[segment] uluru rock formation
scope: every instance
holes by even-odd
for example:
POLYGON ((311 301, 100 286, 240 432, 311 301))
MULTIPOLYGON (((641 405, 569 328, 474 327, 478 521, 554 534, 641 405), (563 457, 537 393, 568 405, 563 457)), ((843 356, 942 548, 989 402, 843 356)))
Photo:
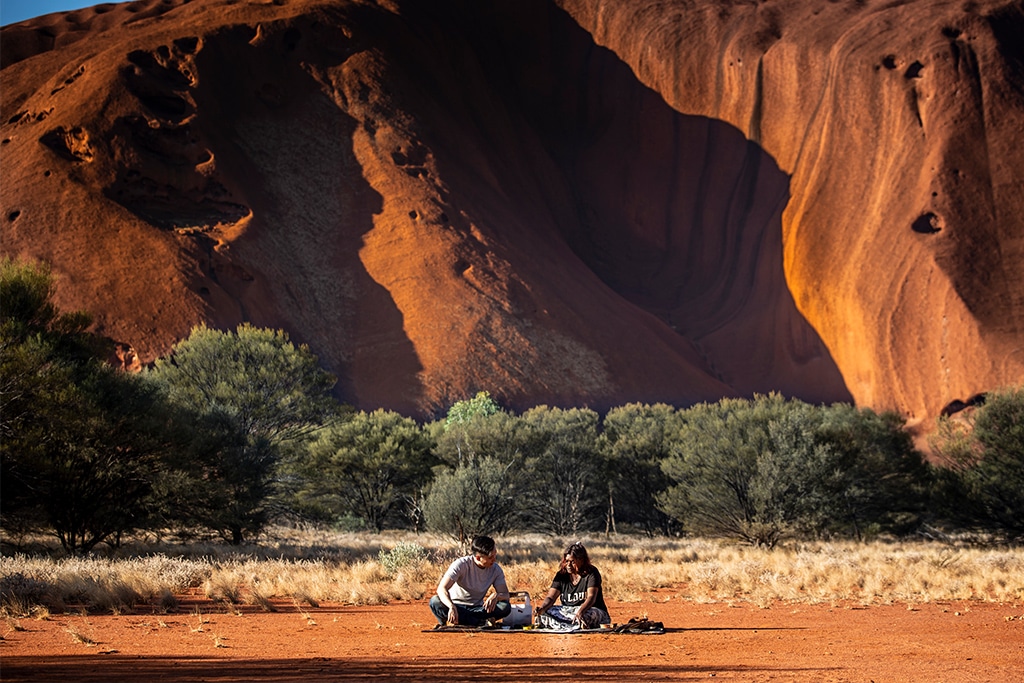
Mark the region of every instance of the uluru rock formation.
POLYGON ((947 404, 1024 379, 1024 10, 1020 1, 763 0, 753 1, 448 0, 139 0, 37 18, 1 30, 3 253, 46 260, 59 276, 59 304, 93 312, 99 332, 129 346, 143 364, 165 353, 198 322, 228 329, 242 321, 285 329, 313 349, 338 378, 341 399, 426 417, 483 388, 514 409, 540 404, 610 407, 632 401, 687 403, 775 390, 813 402, 845 400, 880 409, 896 409, 924 428, 947 404))

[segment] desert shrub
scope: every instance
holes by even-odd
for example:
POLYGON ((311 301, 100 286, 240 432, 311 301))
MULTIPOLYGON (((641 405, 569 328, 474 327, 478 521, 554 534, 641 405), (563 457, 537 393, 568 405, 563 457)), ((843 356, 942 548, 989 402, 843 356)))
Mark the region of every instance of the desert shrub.
POLYGON ((482 534, 499 535, 511 529, 519 513, 516 494, 523 488, 522 469, 517 462, 503 463, 493 457, 483 457, 458 466, 453 470, 439 467, 424 505, 425 520, 430 529, 447 535, 465 546, 474 536, 482 534))
POLYGON ((882 532, 906 533, 917 527, 927 497, 928 471, 904 430, 902 419, 893 414, 880 414, 846 405, 814 406, 773 395, 747 400, 726 400, 681 411, 684 426, 670 456, 662 463, 666 473, 676 483, 658 499, 661 505, 694 532, 728 536, 771 547, 786 535, 807 536, 851 535, 858 538, 882 532))
POLYGON ((808 527, 812 532, 852 536, 859 539, 880 533, 906 534, 918 529, 927 508, 929 490, 932 485, 931 472, 906 431, 903 418, 892 412, 879 413, 845 404, 817 408, 819 420, 813 438, 827 445, 833 455, 827 471, 821 471, 813 487, 815 497, 810 501, 808 527))
POLYGON ((293 468, 303 479, 298 494, 304 502, 323 509, 329 517, 342 518, 348 516, 363 520, 373 530, 379 531, 388 526, 403 526, 410 499, 414 500, 419 490, 428 484, 432 466, 437 462, 432 453, 433 442, 415 421, 390 411, 378 410, 370 413, 359 412, 346 419, 336 421, 321 430, 293 468))
POLYGON ((453 467, 462 464, 488 452, 510 436, 510 427, 514 428, 517 423, 514 417, 502 409, 490 396, 488 392, 477 392, 474 398, 455 402, 449 409, 444 419, 436 421, 425 426, 425 430, 435 442, 435 454, 443 461, 453 467))
POLYGON ((981 459, 965 473, 970 488, 984 511, 984 518, 993 528, 1014 539, 1024 539, 1024 387, 998 392, 988 397, 976 420, 974 434, 982 449, 981 459))
POLYGON ((428 528, 447 535, 465 545, 474 536, 481 534, 497 535, 516 527, 521 521, 522 505, 526 490, 525 454, 529 448, 529 434, 517 417, 497 407, 485 392, 471 401, 456 403, 449 412, 449 418, 428 426, 427 431, 433 436, 437 458, 446 464, 435 467, 430 489, 422 503, 422 513, 428 528))
POLYGON ((388 574, 394 575, 403 569, 416 566, 428 560, 429 554, 427 550, 417 543, 411 542, 399 542, 395 547, 389 550, 382 549, 378 555, 378 560, 388 574))
POLYGON ((788 402, 777 395, 756 397, 753 401, 730 399, 714 404, 702 404, 681 412, 683 427, 662 467, 674 483, 657 499, 663 510, 680 520, 692 532, 736 537, 757 545, 774 546, 785 534, 794 530, 799 522, 806 481, 804 472, 823 469, 830 456, 827 446, 815 443, 811 437, 814 426, 810 406, 799 402, 788 402))
POLYGON ((462 402, 456 403, 449 412, 457 415, 427 426, 435 443, 435 453, 441 461, 453 467, 472 462, 486 456, 506 464, 521 461, 528 445, 528 437, 519 418, 504 410, 492 408, 492 401, 485 395, 478 394, 475 407, 464 407, 462 402))

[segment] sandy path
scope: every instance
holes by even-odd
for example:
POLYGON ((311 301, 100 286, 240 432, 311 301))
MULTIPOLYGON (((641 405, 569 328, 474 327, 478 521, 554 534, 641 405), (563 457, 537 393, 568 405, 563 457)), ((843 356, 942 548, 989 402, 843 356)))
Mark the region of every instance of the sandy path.
POLYGON ((323 606, 304 610, 282 603, 274 614, 244 608, 239 614, 209 603, 185 604, 172 614, 56 615, 45 621, 22 619, 20 632, 7 622, 0 646, 0 677, 4 681, 252 681, 339 681, 376 680, 456 682, 487 679, 513 681, 584 679, 602 681, 686 681, 711 678, 739 681, 854 682, 971 682, 1014 683, 1024 679, 1024 604, 942 603, 917 606, 836 607, 781 604, 766 610, 749 605, 699 604, 673 599, 667 602, 610 604, 614 618, 620 621, 643 614, 666 623, 666 635, 557 635, 481 633, 422 633, 433 623, 425 603, 398 603, 382 607, 323 606), (76 641, 71 630, 93 640, 93 646, 76 641))

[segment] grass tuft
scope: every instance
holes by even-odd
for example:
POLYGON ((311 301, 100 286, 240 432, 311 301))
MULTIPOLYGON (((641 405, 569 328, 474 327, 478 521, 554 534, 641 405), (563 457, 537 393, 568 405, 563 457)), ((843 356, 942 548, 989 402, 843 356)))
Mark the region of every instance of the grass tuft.
POLYGON ((73 625, 69 625, 64 629, 71 637, 73 641, 90 647, 98 644, 95 640, 81 631, 73 625))

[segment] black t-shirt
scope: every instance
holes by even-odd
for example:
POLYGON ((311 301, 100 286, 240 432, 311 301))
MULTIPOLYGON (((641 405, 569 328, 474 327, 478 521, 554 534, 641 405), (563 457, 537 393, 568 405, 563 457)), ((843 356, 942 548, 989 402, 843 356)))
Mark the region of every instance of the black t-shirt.
POLYGON ((573 584, 570 575, 566 572, 557 572, 550 586, 560 592, 561 601, 564 606, 579 606, 586 600, 588 588, 592 587, 596 588, 596 600, 592 606, 608 612, 603 597, 602 578, 596 567, 591 566, 587 574, 581 576, 577 584, 573 584))

